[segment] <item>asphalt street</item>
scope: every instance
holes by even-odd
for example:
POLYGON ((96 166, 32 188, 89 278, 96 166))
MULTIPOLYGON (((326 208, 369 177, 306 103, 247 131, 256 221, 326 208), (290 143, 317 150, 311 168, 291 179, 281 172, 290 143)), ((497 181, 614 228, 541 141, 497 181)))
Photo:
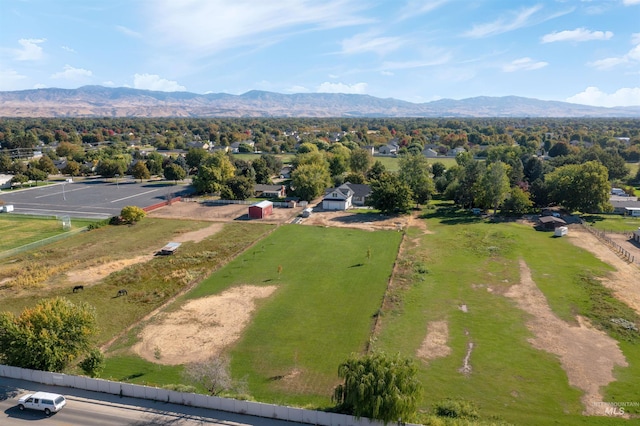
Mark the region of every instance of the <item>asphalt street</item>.
POLYGON ((9 192, 0 192, 0 198, 6 204, 14 205, 14 213, 53 216, 65 216, 103 219, 118 215, 123 207, 132 205, 140 207, 147 207, 177 196, 182 196, 189 193, 189 187, 185 185, 173 185, 172 182, 162 181, 139 182, 129 178, 105 179, 99 178, 57 183, 9 192))
POLYGON ((251 416, 140 399, 62 387, 45 385, 37 383, 0 377, 0 425, 9 426, 43 423, 48 425, 63 426, 73 425, 84 426, 122 426, 126 425, 137 426, 165 425, 178 426, 212 425, 229 426, 255 425, 260 426, 294 426, 303 424, 280 420, 251 416), (59 412, 48 417, 42 412, 30 410, 20 411, 17 406, 18 398, 22 395, 37 391, 47 391, 64 395, 68 404, 59 412))

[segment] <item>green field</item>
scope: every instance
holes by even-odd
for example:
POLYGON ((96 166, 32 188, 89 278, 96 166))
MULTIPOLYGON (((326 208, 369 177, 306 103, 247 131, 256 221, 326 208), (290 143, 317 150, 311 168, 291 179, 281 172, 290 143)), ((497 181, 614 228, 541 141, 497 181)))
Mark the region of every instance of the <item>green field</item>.
MULTIPOLYGON (((583 417, 579 390, 571 387, 555 355, 534 349, 527 340, 531 335, 525 325, 528 315, 519 310, 509 298, 499 295, 519 280, 518 260, 523 259, 532 271, 533 278, 557 316, 570 323, 575 323, 575 313, 596 319, 601 313, 595 305, 607 302, 590 294, 580 282, 581 275, 602 276, 611 268, 565 240, 552 238, 549 233, 536 232, 527 226, 514 224, 494 224, 468 219, 468 223, 433 214, 426 220, 433 234, 414 236, 421 239, 420 245, 410 252, 405 278, 413 281, 413 285, 402 293, 402 302, 383 316, 384 326, 378 340, 377 348, 413 356, 425 335, 426 324, 431 321, 444 320, 448 321, 452 352, 450 356, 432 361, 422 369, 422 380, 427 390, 423 403, 427 407, 444 398, 463 398, 479 405, 483 414, 505 419, 515 424, 552 424, 555 418, 561 418, 560 424, 610 424, 616 420, 583 417), (476 344, 471 357, 472 373, 466 376, 458 372, 470 341, 476 344), (426 265, 427 273, 416 276, 416 264, 426 265), (459 310, 461 305, 467 305, 468 313, 459 310)), ((636 401, 640 387, 634 377, 640 377, 640 341, 637 335, 634 342, 621 345, 630 367, 618 370, 618 381, 604 389, 605 401, 636 401)))
MULTIPOLYGON (((54 270, 47 279, 48 286, 36 285, 40 296, 62 295, 96 305, 101 328, 100 342, 108 341, 190 283, 206 277, 196 288, 170 305, 170 310, 189 300, 218 294, 231 287, 248 284, 278 286, 272 296, 259 302, 259 308, 238 342, 229 349, 233 378, 246 381, 248 396, 260 401, 322 409, 331 408, 330 391, 338 382, 337 367, 351 352, 362 352, 369 347, 416 358, 425 392, 420 406, 423 420, 435 403, 449 397, 476 403, 482 419, 500 419, 515 424, 611 425, 631 423, 617 418, 582 416, 581 390, 571 386, 557 356, 534 348, 527 340, 533 336, 526 325, 530 317, 503 293, 520 280, 519 263, 523 259, 554 313, 569 324, 576 324, 575 315, 582 315, 620 341, 620 347, 629 365, 615 369, 616 381, 600 389, 604 401, 638 401, 640 369, 640 334, 611 326, 610 317, 621 317, 640 325, 640 318, 595 280, 613 269, 568 241, 517 223, 491 223, 444 205, 427 210, 421 220, 427 227, 410 227, 405 234, 391 231, 370 232, 351 229, 287 225, 277 226, 238 222, 227 224, 219 233, 198 243, 185 243, 174 256, 157 258, 124 269, 105 278, 102 283, 71 296, 63 271, 141 255, 161 246, 173 236, 207 226, 204 222, 145 219, 137 225, 99 228, 47 246, 45 250, 0 261, 0 281, 36 261, 54 270), (427 362, 415 357, 431 321, 448 322, 450 355, 427 362), (471 374, 459 373, 469 342, 475 343, 470 356, 471 374), (114 292, 121 287, 130 288, 129 298, 113 299, 114 292), (395 262, 397 268, 392 287, 386 288, 395 262), (379 332, 372 335, 375 318, 380 322, 379 332), (400 239, 404 238, 403 249, 397 257, 400 239)), ((112 345, 103 377, 140 383, 161 385, 183 383, 182 366, 158 366, 131 355, 129 348, 135 341, 139 326, 112 345)), ((19 297, 2 293, 1 303, 15 313, 37 301, 27 289, 19 297)), ((638 414, 638 406, 626 410, 638 414)))
MULTIPOLYGON (((63 234, 69 232, 63 229, 62 222, 54 217, 34 217, 8 213, 10 214, 0 214, 0 242, 0 253, 7 250, 16 248, 63 234)), ((71 221, 71 231, 83 228, 97 221, 86 219, 77 219, 73 218, 71 221)))
POLYGON ((599 215, 583 215, 582 217, 584 220, 595 228, 603 231, 618 232, 631 232, 640 228, 640 218, 635 218, 627 216, 608 214, 601 214, 599 215))

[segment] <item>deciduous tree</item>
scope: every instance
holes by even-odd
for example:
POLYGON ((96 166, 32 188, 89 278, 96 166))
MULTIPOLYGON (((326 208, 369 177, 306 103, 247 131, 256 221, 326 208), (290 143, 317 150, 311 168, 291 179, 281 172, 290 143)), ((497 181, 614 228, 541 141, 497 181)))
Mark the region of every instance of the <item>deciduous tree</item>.
POLYGON ((413 200, 418 204, 427 204, 435 191, 435 186, 432 178, 429 164, 425 156, 420 153, 416 155, 409 154, 401 158, 399 162, 399 178, 410 187, 413 194, 413 200))
POLYGON ((326 162, 323 164, 307 164, 297 167, 292 174, 292 182, 296 195, 303 200, 310 201, 323 194, 325 190, 330 184, 330 176, 326 162))
POLYGON ((224 153, 220 151, 205 158, 203 162, 199 165, 197 174, 193 179, 193 184, 197 191, 201 193, 214 193, 219 192, 223 184, 235 174, 235 169, 228 156, 224 153))
POLYGON ((352 172, 360 173, 366 175, 369 169, 373 163, 373 157, 370 151, 360 148, 352 151, 350 159, 350 167, 352 172))
POLYGON ((136 179, 139 179, 141 183, 143 179, 148 179, 152 176, 151 175, 149 170, 143 161, 138 161, 132 168, 131 172, 132 176, 136 179))
POLYGON ((473 189, 474 193, 474 202, 479 206, 485 208, 492 207, 495 215, 497 210, 509 193, 509 188, 508 168, 501 160, 488 165, 473 189))
POLYGON ((141 220, 146 216, 146 212, 142 208, 135 206, 125 206, 121 211, 120 216, 125 223, 133 224, 141 220))
POLYGON ((371 183, 371 193, 368 199, 368 203, 375 208, 380 210, 383 214, 404 213, 410 210, 413 203, 413 194, 409 185, 398 178, 397 174, 393 173, 384 173, 379 179, 371 183))
POLYGON ((11 312, 0 312, 0 360, 4 363, 15 366, 40 370, 59 372, 66 368, 69 364, 91 348, 91 340, 96 332, 96 316, 93 308, 85 303, 75 304, 64 298, 55 298, 42 300, 35 307, 26 309, 16 318, 11 312))
POLYGON ((177 183, 178 180, 183 180, 186 176, 186 172, 184 168, 179 165, 175 163, 170 163, 165 167, 163 172, 165 179, 169 180, 173 180, 177 183))
POLYGON ((187 379, 199 384, 207 390, 210 395, 217 395, 226 390, 229 390, 233 384, 229 370, 229 362, 228 358, 221 356, 215 356, 208 360, 201 362, 193 363, 186 366, 184 373, 187 379))
POLYGON ((576 210, 587 213, 596 213, 613 211, 609 201, 610 183, 609 185, 607 168, 597 161, 590 161, 583 164, 575 164, 563 166, 546 175, 545 184, 549 191, 549 200, 563 206, 570 211, 576 210))

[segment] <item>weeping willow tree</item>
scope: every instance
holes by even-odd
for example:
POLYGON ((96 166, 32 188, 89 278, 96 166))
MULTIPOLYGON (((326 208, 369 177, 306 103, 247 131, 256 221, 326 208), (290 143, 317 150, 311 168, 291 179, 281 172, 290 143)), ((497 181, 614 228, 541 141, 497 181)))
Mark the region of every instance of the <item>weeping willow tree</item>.
POLYGON ((339 411, 359 417, 366 417, 381 420, 386 423, 398 421, 400 419, 404 422, 412 420, 416 416, 417 405, 423 390, 417 376, 417 368, 412 360, 401 358, 399 354, 389 355, 381 352, 364 355, 360 357, 354 354, 339 366, 338 373, 339 377, 344 379, 344 383, 337 386, 334 391, 334 400, 339 411))

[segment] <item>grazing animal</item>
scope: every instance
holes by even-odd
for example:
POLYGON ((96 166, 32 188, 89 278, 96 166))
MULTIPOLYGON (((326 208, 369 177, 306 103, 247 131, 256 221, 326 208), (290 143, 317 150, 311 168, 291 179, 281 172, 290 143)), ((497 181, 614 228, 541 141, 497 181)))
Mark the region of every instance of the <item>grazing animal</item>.
POLYGON ((123 296, 128 294, 127 290, 126 289, 122 289, 118 291, 117 296, 118 297, 123 296))
POLYGON ((84 290, 84 286, 82 285, 78 285, 73 287, 73 293, 75 293, 81 290, 84 290))

